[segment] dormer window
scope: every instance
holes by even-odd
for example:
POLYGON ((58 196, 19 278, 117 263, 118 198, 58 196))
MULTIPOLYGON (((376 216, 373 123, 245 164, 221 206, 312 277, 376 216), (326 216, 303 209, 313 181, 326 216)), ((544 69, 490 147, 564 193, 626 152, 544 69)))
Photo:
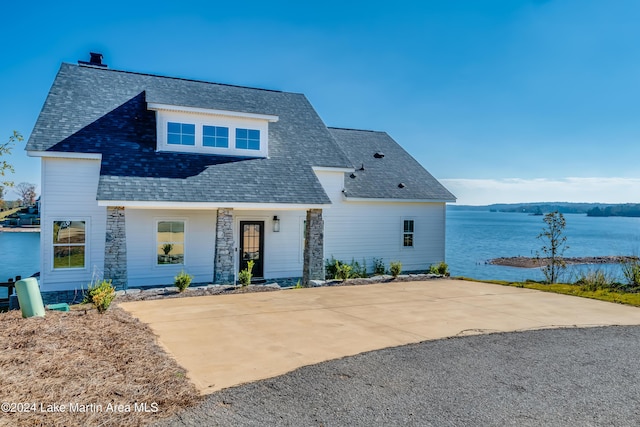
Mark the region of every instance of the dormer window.
POLYGON ((236 130, 236 149, 260 150, 260 131, 258 130, 238 128, 236 130))
POLYGON ((167 143, 173 145, 180 145, 195 146, 195 125, 193 124, 182 123, 172 122, 168 122, 167 129, 167 143))
POLYGON ((148 108, 156 112, 158 142, 156 148, 160 151, 186 152, 246 157, 268 157, 268 145, 269 123, 278 121, 278 116, 249 113, 212 110, 190 107, 183 107, 149 103, 148 108))
POLYGON ((229 127, 213 126, 203 125, 203 139, 202 144, 206 147, 212 147, 229 148, 229 127))

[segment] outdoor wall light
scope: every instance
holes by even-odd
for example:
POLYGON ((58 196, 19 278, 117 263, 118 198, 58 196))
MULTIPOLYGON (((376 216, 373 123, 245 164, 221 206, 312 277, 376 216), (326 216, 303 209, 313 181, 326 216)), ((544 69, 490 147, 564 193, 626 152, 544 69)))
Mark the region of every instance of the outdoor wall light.
POLYGON ((278 216, 274 216, 273 219, 273 231, 275 232, 279 232, 280 230, 280 220, 278 216))

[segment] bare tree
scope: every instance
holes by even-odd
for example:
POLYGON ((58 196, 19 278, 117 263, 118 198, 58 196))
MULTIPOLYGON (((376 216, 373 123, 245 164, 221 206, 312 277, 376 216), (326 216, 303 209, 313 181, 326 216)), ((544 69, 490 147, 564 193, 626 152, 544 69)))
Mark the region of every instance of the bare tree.
MULTIPOLYGON (((566 224, 565 219, 563 215, 557 211, 546 214, 544 220, 546 225, 537 237, 545 242, 541 249, 544 256, 542 271, 548 284, 556 283, 561 272, 567 267, 563 257, 564 251, 569 248, 566 244, 566 236, 562 235, 566 224)), ((537 257, 540 258, 539 252, 537 257)))
POLYGON ((30 183, 22 182, 15 187, 15 191, 18 195, 23 206, 29 206, 35 204, 36 195, 35 190, 36 186, 30 183))

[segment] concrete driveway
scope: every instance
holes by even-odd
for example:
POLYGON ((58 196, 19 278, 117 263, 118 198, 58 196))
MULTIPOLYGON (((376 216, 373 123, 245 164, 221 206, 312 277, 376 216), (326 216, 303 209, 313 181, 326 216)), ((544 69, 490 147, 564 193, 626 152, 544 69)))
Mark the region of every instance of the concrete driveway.
POLYGON ((187 370, 190 378, 203 394, 244 383, 277 376, 304 366, 372 350, 452 336, 546 328, 599 326, 604 325, 640 325, 640 309, 610 303, 519 288, 464 281, 444 280, 392 283, 359 286, 328 287, 256 293, 210 296, 122 303, 120 306, 151 327, 158 335, 160 344, 187 370))

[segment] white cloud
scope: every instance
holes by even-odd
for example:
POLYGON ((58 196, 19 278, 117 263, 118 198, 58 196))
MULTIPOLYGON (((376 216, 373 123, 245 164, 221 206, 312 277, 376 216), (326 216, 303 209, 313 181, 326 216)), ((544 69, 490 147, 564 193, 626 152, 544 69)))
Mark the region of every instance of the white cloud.
POLYGON ((483 205, 497 203, 554 202, 591 202, 614 203, 640 203, 640 178, 619 178, 613 177, 605 178, 599 177, 583 178, 569 177, 561 179, 521 179, 517 178, 503 179, 443 179, 439 180, 458 198, 457 204, 464 205, 483 205))

